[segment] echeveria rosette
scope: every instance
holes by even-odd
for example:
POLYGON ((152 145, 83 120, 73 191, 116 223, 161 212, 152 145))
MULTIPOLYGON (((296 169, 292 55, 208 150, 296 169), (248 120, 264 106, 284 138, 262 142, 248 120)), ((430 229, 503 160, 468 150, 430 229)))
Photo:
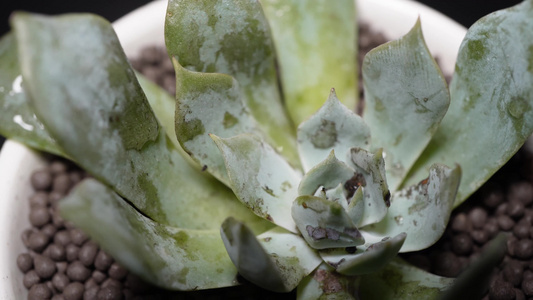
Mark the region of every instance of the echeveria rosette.
MULTIPOLYGON (((460 179, 460 168, 451 169, 441 165, 434 166, 426 180, 404 191, 395 192, 391 195, 387 183, 382 149, 373 153, 358 147, 350 148, 346 144, 355 141, 369 148, 369 132, 361 118, 343 106, 332 91, 324 106, 308 120, 300 125, 298 130, 299 144, 315 143, 329 155, 303 175, 292 168, 274 148, 254 134, 243 134, 228 138, 222 138, 212 135, 224 158, 230 186, 239 199, 259 215, 293 233, 293 239, 305 241, 300 247, 312 249, 320 256, 322 262, 315 260, 306 263, 307 268, 311 264, 325 264, 339 276, 352 276, 369 274, 380 270, 400 252, 420 250, 432 245, 443 233, 451 211, 460 179), (358 126, 363 130, 339 130, 358 126), (336 152, 344 153, 342 160, 336 157, 336 152), (321 137, 330 142, 317 142, 321 137), (325 129, 329 135, 322 135, 325 129), (318 124, 314 128, 308 124, 318 124), (290 209, 291 215, 285 214, 290 209), (332 112, 346 112, 342 114, 332 112)), ((250 268, 248 264, 236 264, 241 274, 260 286, 266 272, 273 278, 284 278, 283 271, 290 267, 303 267, 299 262, 274 260, 264 256, 259 260, 249 244, 260 244, 260 239, 240 230, 241 242, 224 234, 225 245, 233 262, 255 260, 260 265, 278 266, 263 272, 251 272, 246 269, 240 270, 239 266, 250 268)), ((301 151, 302 162, 316 159, 317 152, 301 151)), ((232 232, 234 227, 245 226, 232 220, 233 225, 223 224, 222 232, 232 232)), ((284 290, 296 287, 285 285, 284 290)))
MULTIPOLYGON (((307 83, 286 87, 300 70, 288 68, 283 63, 309 59, 331 69, 339 57, 355 58, 352 46, 332 48, 316 57, 299 30, 284 30, 280 24, 302 24, 314 21, 292 2, 263 1, 171 1, 167 13, 167 45, 177 71, 176 121, 173 99, 141 78, 139 84, 108 22, 88 15, 72 15, 53 18, 23 14, 13 16, 14 32, 0 40, 0 84, 0 102, 3 107, 1 132, 39 149, 70 157, 99 179, 83 182, 61 205, 65 218, 75 221, 127 267, 157 285, 178 290, 204 289, 235 285, 238 271, 255 283, 276 291, 288 291, 298 286, 299 298, 316 298, 324 296, 352 297, 355 289, 372 297, 401 299, 416 294, 418 299, 431 298, 453 282, 416 269, 395 257, 398 252, 421 250, 435 242, 447 223, 460 175, 465 170, 456 205, 474 191, 516 151, 533 129, 531 114, 533 27, 533 0, 491 15, 472 26, 462 45, 450 91, 423 41, 419 23, 404 38, 377 48, 366 56, 362 71, 367 99, 363 120, 338 102, 334 92, 317 113, 294 130, 296 124, 315 110, 331 84, 325 79, 314 85, 313 100, 300 102, 307 83), (283 40, 292 37, 297 42, 296 53, 283 40), (281 88, 277 84, 276 59, 279 64, 281 88), (442 119, 451 97, 450 112, 442 119), (101 223, 115 229, 102 231, 101 223), (292 7, 294 12, 278 14, 292 7), (279 55, 302 57, 275 58, 279 55)), ((346 81, 338 88, 348 95, 356 90, 352 67, 342 68, 346 81)), ((352 21, 353 2, 345 1, 346 9, 337 15, 346 25, 352 21)), ((322 32, 332 24, 327 21, 314 23, 313 34, 322 32)), ((310 16, 328 15, 326 6, 316 5, 310 16)), ((352 34, 350 30, 327 30, 334 41, 335 34, 352 34)), ((305 74, 307 79, 330 74, 305 74)), ((352 106, 350 95, 341 99, 352 106)))

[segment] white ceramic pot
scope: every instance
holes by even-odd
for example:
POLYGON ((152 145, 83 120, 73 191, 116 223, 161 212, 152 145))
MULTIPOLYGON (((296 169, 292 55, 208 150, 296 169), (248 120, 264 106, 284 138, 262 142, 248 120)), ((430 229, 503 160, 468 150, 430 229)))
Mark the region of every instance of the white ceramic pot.
MULTIPOLYGON (((27 299, 27 292, 22 283, 23 274, 19 270, 16 264, 17 255, 25 251, 20 237, 23 230, 30 227, 28 219, 29 207, 27 199, 32 193, 29 182, 30 174, 35 170, 43 167, 46 163, 39 153, 29 149, 14 141, 6 141, 0 153, 0 300, 27 299)), ((423 31, 429 48, 433 54, 439 57, 444 72, 449 74, 453 72, 454 65, 460 44, 466 32, 465 28, 440 13, 414 1, 406 0, 356 0, 361 21, 371 24, 372 28, 382 32, 390 39, 396 39, 408 32, 420 15, 423 31)), ((135 57, 143 47, 150 45, 164 45, 163 33, 166 1, 159 0, 150 3, 128 14, 114 23, 114 27, 126 53, 130 57, 135 57)))

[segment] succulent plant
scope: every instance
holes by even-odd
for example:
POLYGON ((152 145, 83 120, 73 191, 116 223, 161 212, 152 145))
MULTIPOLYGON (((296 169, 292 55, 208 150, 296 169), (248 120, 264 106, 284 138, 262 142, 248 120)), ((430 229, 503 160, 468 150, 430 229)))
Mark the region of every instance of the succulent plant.
POLYGON ((450 88, 424 43, 420 21, 402 38, 373 49, 362 63, 366 102, 362 118, 351 111, 356 102, 355 9, 353 1, 317 1, 312 5, 299 1, 201 1, 169 0, 165 27, 167 49, 176 69, 176 100, 132 70, 109 23, 93 15, 69 15, 54 17, 17 13, 11 21, 14 30, 0 41, 0 100, 4 109, 0 115, 0 133, 38 149, 65 156, 86 169, 94 178, 83 181, 60 205, 63 216, 77 224, 132 271, 158 286, 183 291, 238 285, 237 273, 260 287, 282 292, 298 289, 299 298, 352 297, 391 299, 431 298, 449 287, 454 280, 429 274, 397 258, 398 253, 424 249, 436 242, 444 231, 453 207, 459 205, 516 152, 533 130, 533 0, 527 0, 517 6, 487 16, 472 26, 463 42, 450 88))

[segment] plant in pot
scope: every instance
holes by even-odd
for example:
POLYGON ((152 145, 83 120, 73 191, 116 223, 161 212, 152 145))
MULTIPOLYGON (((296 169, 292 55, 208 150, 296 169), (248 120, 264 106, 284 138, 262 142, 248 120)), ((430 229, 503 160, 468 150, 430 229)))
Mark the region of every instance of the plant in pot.
POLYGON ((129 269, 158 286, 183 291, 237 285, 237 273, 260 287, 282 292, 298 289, 299 298, 387 296, 395 299, 415 294, 431 298, 451 285, 452 280, 428 274, 396 258, 397 253, 427 248, 441 236, 453 207, 461 203, 518 150, 533 129, 530 108, 531 90, 530 47, 532 0, 489 16, 472 26, 463 42, 450 89, 424 43, 419 22, 405 37, 377 48, 366 56, 363 71, 366 100, 363 118, 350 111, 356 105, 355 50, 355 10, 353 1, 335 2, 339 7, 322 4, 311 8, 299 3, 283 4, 274 1, 221 3, 170 0, 165 24, 167 48, 176 69, 177 90, 175 102, 132 71, 110 25, 95 16, 64 16, 55 18, 19 13, 12 18, 13 33, 2 40, 2 68, 9 75, 7 89, 19 78, 17 100, 4 96, 3 133, 37 148, 70 158, 93 175, 59 204, 64 217, 78 224, 129 269), (27 132, 11 124, 16 116, 29 117, 35 129, 27 132))

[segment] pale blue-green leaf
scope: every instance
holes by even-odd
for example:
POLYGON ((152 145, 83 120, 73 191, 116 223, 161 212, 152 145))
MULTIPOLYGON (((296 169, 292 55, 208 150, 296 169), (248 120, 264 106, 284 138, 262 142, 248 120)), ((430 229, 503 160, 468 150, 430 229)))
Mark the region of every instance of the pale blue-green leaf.
POLYGON ((181 146, 177 139, 175 131, 175 111, 176 101, 170 94, 158 85, 154 83, 141 74, 136 72, 136 76, 142 89, 143 90, 150 105, 157 119, 165 131, 167 136, 173 145, 190 164, 200 171, 201 167, 195 162, 194 162, 181 146))
POLYGON ((322 106, 324 92, 334 87, 338 92, 341 100, 350 110, 354 110, 357 100, 357 30, 355 2, 351 0, 341 0, 331 1, 327 0, 311 1, 289 0, 260 0, 271 28, 277 55, 285 102, 290 115, 295 124, 299 124, 307 118, 322 106))
POLYGON ((395 191, 402 182, 409 170, 426 147, 446 112, 450 101, 447 85, 443 75, 428 49, 423 37, 419 19, 409 33, 400 39, 380 46, 369 52, 365 57, 362 68, 365 92, 365 107, 363 117, 365 121, 372 130, 372 144, 374 149, 383 148, 388 183, 391 190, 395 191))
POLYGON ((507 251, 507 243, 509 239, 509 233, 500 232, 484 249, 479 258, 470 263, 466 270, 463 270, 452 286, 442 294, 439 300, 452 300, 464 298, 467 299, 481 299, 486 293, 488 289, 490 280, 493 276, 493 271, 502 261, 507 251))
POLYGON ((177 61, 173 60, 176 72, 176 106, 175 131, 178 139, 185 150, 198 163, 210 173, 225 184, 230 185, 223 157, 216 145, 208 134, 212 134, 224 138, 230 137, 244 133, 252 133, 263 137, 262 132, 257 128, 257 124, 249 112, 243 101, 238 84, 231 76, 217 73, 201 73, 190 71, 180 66, 177 61))
POLYGON ((437 276, 410 265, 399 258, 398 257, 378 272, 361 276, 359 292, 361 299, 370 300, 381 300, 385 299, 404 300, 433 300, 437 298, 440 293, 450 287, 453 283, 455 279, 437 276))
POLYGON ((459 189, 455 204, 457 206, 476 190, 506 162, 523 144, 533 130, 533 1, 527 0, 517 6, 493 13, 481 19, 470 28, 459 50, 455 72, 450 88, 451 102, 449 109, 434 137, 410 173, 406 185, 411 185, 422 179, 431 165, 435 163, 442 163, 447 165, 460 164, 463 171, 462 182, 459 189))
POLYGON ((0 106, 1 110, 0 117, 0 135, 10 139, 13 139, 36 149, 48 152, 65 157, 64 153, 46 130, 43 125, 36 117, 27 97, 23 84, 16 46, 16 42, 12 33, 4 35, 0 40, 0 106))
POLYGON ((297 197, 292 206, 292 216, 299 230, 303 237, 312 248, 317 249, 354 247, 363 244, 364 240, 361 234, 348 215, 343 207, 338 203, 319 197, 305 195, 297 197))
POLYGON ((281 156, 269 145, 256 136, 249 134, 244 134, 224 139, 211 135, 222 153, 228 173, 232 189, 238 199, 257 215, 274 223, 296 234, 298 231, 291 215, 291 207, 298 194, 297 189, 302 175, 290 166, 285 159, 281 156))
POLYGON ((101 18, 85 14, 48 17, 23 13, 18 13, 11 18, 17 37, 22 74, 36 114, 53 137, 67 154, 93 175, 132 203, 140 210, 155 221, 181 228, 198 229, 217 229, 227 216, 233 215, 247 221, 257 218, 240 204, 230 190, 213 178, 194 169, 177 151, 161 128, 144 95, 109 23, 101 18))
POLYGON ((167 226, 153 221, 142 215, 110 189, 93 179, 87 179, 78 185, 60 204, 61 215, 67 220, 75 222, 76 226, 83 230, 97 242, 122 265, 148 282, 167 289, 189 290, 206 289, 237 285, 237 271, 226 252, 218 229, 212 230, 189 230, 167 226))
POLYGON ((180 65, 189 70, 199 72, 228 74, 237 80, 246 105, 262 130, 274 141, 274 146, 281 150, 293 165, 299 166, 295 137, 295 129, 284 108, 278 86, 275 64, 275 53, 272 43, 269 27, 260 5, 256 0, 248 1, 237 1, 225 0, 221 1, 201 0, 197 1, 177 0, 170 0, 168 6, 165 27, 165 36, 167 48, 169 55, 176 58, 180 65))
MULTIPOLYGON (((365 205, 363 189, 358 187, 355 191, 354 195, 353 196, 350 200, 348 207, 346 208, 347 212, 351 219, 354 224, 360 224, 365 212, 365 205)), ((354 184, 353 188, 357 187, 354 184)))
POLYGON ((334 268, 324 263, 322 263, 315 271, 303 279, 298 286, 297 293, 297 300, 312 300, 316 299, 327 300, 337 300, 341 299, 346 300, 358 300, 357 293, 358 285, 359 281, 357 277, 348 276, 335 272, 334 268))
POLYGON ((332 89, 328 98, 322 107, 313 115, 298 127, 298 149, 304 170, 306 172, 322 161, 327 158, 333 148, 342 161, 349 161, 349 149, 353 147, 368 148, 370 141, 370 131, 362 119, 353 112, 347 108, 338 100, 334 89, 332 89))
POLYGON ((461 168, 457 165, 453 170, 443 165, 435 165, 430 169, 428 178, 413 186, 393 193, 391 200, 391 205, 386 216, 381 222, 364 227, 364 230, 383 237, 392 236, 403 232, 407 233, 407 238, 400 252, 407 252, 425 249, 435 243, 442 235, 447 225, 461 178, 461 168))
MULTIPOLYGON (((316 165, 303 176, 298 188, 298 195, 315 195, 318 189, 321 188, 325 189, 327 194, 327 190, 336 188, 339 184, 343 185, 353 177, 354 177, 354 170, 344 163, 336 158, 334 150, 331 150, 329 156, 323 161, 316 165)), ((338 201, 346 210, 348 206, 348 201, 338 201)), ((344 196, 344 200, 350 199, 353 194, 351 196, 347 192, 344 196)))
POLYGON ((222 224, 221 233, 224 244, 231 259, 237 268, 239 274, 251 282, 263 288, 278 292, 287 292, 295 289, 299 282, 321 263, 320 257, 306 243, 303 239, 278 227, 264 233, 256 237, 252 231, 244 224, 230 217, 222 224))
POLYGON ((406 238, 406 233, 401 233, 393 237, 387 238, 366 247, 367 243, 366 242, 365 247, 359 247, 355 253, 351 254, 343 249, 328 250, 320 251, 320 255, 325 262, 334 267, 337 272, 342 274, 351 276, 368 274, 376 272, 386 266, 392 259, 396 257, 406 238))
POLYGON ((350 151, 351 159, 357 173, 363 176, 363 180, 360 179, 361 176, 353 176, 357 179, 355 183, 356 186, 362 186, 363 192, 364 213, 357 226, 361 227, 381 221, 387 213, 389 203, 390 193, 388 189, 385 172, 384 161, 381 148, 374 153, 369 152, 360 148, 352 148, 350 151))

